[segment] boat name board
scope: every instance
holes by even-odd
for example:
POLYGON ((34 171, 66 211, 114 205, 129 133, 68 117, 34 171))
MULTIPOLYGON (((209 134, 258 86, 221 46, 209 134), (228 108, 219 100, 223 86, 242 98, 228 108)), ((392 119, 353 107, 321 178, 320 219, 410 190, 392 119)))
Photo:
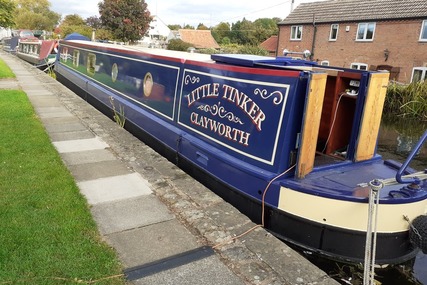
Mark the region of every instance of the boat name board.
POLYGON ((276 151, 289 89, 289 84, 244 79, 219 75, 186 69, 183 76, 180 111, 178 119, 179 123, 207 138, 247 157, 269 164, 273 164, 276 151))

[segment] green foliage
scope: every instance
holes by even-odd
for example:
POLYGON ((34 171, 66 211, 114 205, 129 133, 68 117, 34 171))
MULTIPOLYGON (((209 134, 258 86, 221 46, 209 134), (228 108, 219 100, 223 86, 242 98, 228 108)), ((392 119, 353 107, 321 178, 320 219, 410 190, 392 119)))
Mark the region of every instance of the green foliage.
POLYGON ((230 54, 247 54, 260 55, 264 56, 268 55, 268 51, 265 50, 257 46, 247 45, 229 44, 227 45, 222 45, 221 48, 221 53, 230 54))
POLYGON ((267 56, 268 55, 268 51, 257 46, 245 45, 239 49, 238 53, 243 54, 249 54, 256 55, 267 56))
POLYGON ((392 83, 388 86, 386 98, 384 108, 384 112, 407 118, 416 118, 420 120, 427 120, 427 81, 420 81, 418 82, 414 82, 408 85, 400 85, 396 83, 392 83))
POLYGON ((189 50, 187 49, 193 46, 189 43, 183 41, 179 39, 172 39, 171 41, 170 39, 168 46, 168 50, 185 51, 189 50))
POLYGON ((124 0, 120 1, 112 0, 104 0, 98 4, 99 8, 100 18, 103 26, 112 31, 114 38, 126 42, 135 42, 141 39, 148 29, 152 18, 147 8, 147 5, 144 0, 124 0))
POLYGON ((6 65, 4 61, 0 59, 0 79, 5 78, 15 78, 15 75, 10 68, 6 65))
POLYGON ((271 36, 278 34, 278 28, 277 23, 281 21, 279 18, 261 18, 252 22, 248 20, 244 19, 235 23, 230 27, 229 23, 222 22, 220 23, 212 29, 212 34, 216 41, 219 43, 226 45, 231 43, 235 43, 241 45, 251 45, 253 46, 258 45, 264 41, 271 36))
POLYGON ((126 121, 126 119, 123 105, 119 105, 119 110, 117 110, 117 109, 114 102, 114 99, 111 95, 109 98, 110 104, 112 108, 113 112, 113 118, 114 120, 117 124, 119 126, 123 129, 126 121))
POLYGON ((114 39, 112 32, 106 29, 101 28, 96 30, 96 39, 99 40, 110 40, 114 39))
POLYGON ((218 50, 214 48, 207 48, 205 49, 198 49, 198 51, 196 52, 203 54, 217 54, 218 52, 218 50))
POLYGON ((253 45, 258 44, 257 39, 255 35, 255 28, 254 23, 244 18, 242 21, 238 21, 232 25, 231 30, 231 36, 232 42, 242 45, 246 44, 253 45))
POLYGON ((73 15, 66 15, 60 26, 60 30, 61 38, 65 38, 68 35, 75 32, 83 35, 89 38, 93 37, 92 36, 92 28, 86 24, 86 22, 81 16, 76 14, 71 14, 73 15))
POLYGON ((13 15, 14 15, 16 7, 15 8, 15 3, 11 0, 0 0, 0 26, 3 27, 13 27, 15 24, 13 15))
POLYGON ((61 15, 50 10, 51 3, 47 0, 15 0, 17 7, 14 20, 16 24, 16 28, 20 29, 43 30, 52 31, 58 23, 61 17, 61 15))
POLYGON ((0 113, 2 117, 0 143, 1 154, 0 159, 0 179, 1 183, 0 200, 0 261, 0 284, 42 284, 46 285, 69 284, 125 284, 121 274, 121 266, 113 250, 101 240, 95 223, 92 218, 86 201, 81 194, 69 172, 65 167, 34 111, 25 93, 14 90, 0 90, 0 113), (112 275, 114 277, 100 282, 95 281, 112 275))
POLYGON ((222 22, 216 26, 212 29, 212 35, 217 42, 218 43, 222 43, 227 44, 224 42, 224 38, 227 38, 229 42, 227 43, 231 43, 230 39, 231 33, 230 29, 231 29, 230 25, 228 23, 222 22))
POLYGON ((255 29, 255 37, 257 38, 257 42, 260 43, 264 41, 273 35, 278 35, 279 30, 278 29, 277 22, 278 24, 277 20, 268 18, 259 18, 261 19, 257 19, 254 23, 255 29))
POLYGON ((187 24, 182 28, 185 29, 193 29, 194 30, 195 29, 194 26, 192 26, 188 24, 187 24))
POLYGON ((94 29, 98 29, 102 28, 102 24, 100 19, 96 16, 92 16, 90 17, 89 17, 85 20, 86 24, 87 25, 94 29))
POLYGON ((64 19, 61 24, 62 25, 68 25, 73 26, 86 25, 86 23, 85 21, 80 15, 76 14, 69 14, 71 15, 66 15, 64 19))
POLYGON ((89 38, 89 40, 92 36, 92 28, 86 25, 61 25, 60 31, 61 30, 60 35, 61 33, 61 38, 64 38, 68 35, 75 32, 85 36, 89 38))
POLYGON ((174 24, 176 25, 168 25, 168 28, 171 30, 178 30, 182 28, 181 25, 180 25, 174 24))
POLYGON ((209 28, 205 25, 202 23, 201 23, 197 26, 197 30, 209 30, 209 28))

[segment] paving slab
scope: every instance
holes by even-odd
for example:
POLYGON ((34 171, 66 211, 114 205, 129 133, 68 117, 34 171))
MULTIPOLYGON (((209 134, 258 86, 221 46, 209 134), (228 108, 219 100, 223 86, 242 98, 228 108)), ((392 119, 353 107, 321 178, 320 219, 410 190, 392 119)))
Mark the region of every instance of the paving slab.
MULTIPOLYGON (((87 130, 81 130, 81 131, 61 132, 53 133, 49 133, 52 142, 79 139, 86 139, 94 137, 94 135, 91 131, 87 130)), ((46 124, 44 119, 41 120, 47 125, 46 124)))
POLYGON ((41 96, 51 95, 52 93, 50 92, 45 88, 41 86, 38 86, 40 87, 36 89, 30 88, 27 86, 22 86, 22 90, 26 93, 27 93, 28 97, 41 96))
POLYGON ((132 169, 126 166, 122 161, 116 160, 109 160, 111 161, 106 161, 90 163, 85 164, 71 165, 68 168, 72 174, 76 181, 80 182, 98 179, 98 178, 102 178, 133 173, 132 169))
POLYGON ((120 232, 166 221, 174 219, 174 215, 168 210, 166 206, 159 201, 154 195, 145 195, 140 197, 107 203, 96 204, 90 208, 93 216, 97 222, 101 233, 105 235, 120 232))
POLYGON ((66 153, 82 151, 105 149, 109 147, 109 145, 103 141, 98 137, 93 137, 95 138, 70 140, 53 142, 53 144, 59 153, 66 153))
POLYGON ((61 156, 65 163, 69 166, 98 162, 109 161, 118 159, 109 151, 107 150, 92 150, 90 151, 79 152, 71 153, 65 153, 61 154, 61 156))
POLYGON ((212 284, 231 285, 244 285, 245 283, 231 272, 216 256, 211 256, 175 268, 152 275, 133 281, 134 285, 150 285, 154 284, 171 285, 179 284, 180 285, 208 285, 212 284))
POLYGON ((117 251, 126 268, 139 266, 156 261, 197 248, 201 246, 190 232, 175 219, 164 222, 158 223, 135 229, 118 233, 114 233, 106 236, 108 241, 117 251))
POLYGON ((115 201, 138 197, 142 195, 148 195, 152 193, 148 183, 139 173, 131 173, 131 174, 109 177, 101 178, 93 180, 80 182, 77 183, 82 193, 87 199, 89 204, 94 205, 100 203, 115 201))
POLYGON ((48 94, 44 95, 29 97, 32 104, 34 108, 53 107, 61 107, 63 106, 61 102, 59 101, 57 97, 52 94, 48 94))
POLYGON ((67 117, 73 117, 73 114, 68 110, 64 107, 62 106, 58 107, 50 106, 48 107, 37 107, 36 110, 39 117, 44 118, 67 117))
MULTIPOLYGON (((45 129, 50 133, 56 133, 61 132, 59 133, 68 132, 74 132, 87 130, 87 127, 80 122, 74 122, 76 123, 62 124, 47 124, 45 125, 45 129)), ((60 114, 51 114, 53 119, 53 117, 59 117, 60 114)), ((41 117, 43 118, 47 118, 49 117, 46 113, 41 117)))

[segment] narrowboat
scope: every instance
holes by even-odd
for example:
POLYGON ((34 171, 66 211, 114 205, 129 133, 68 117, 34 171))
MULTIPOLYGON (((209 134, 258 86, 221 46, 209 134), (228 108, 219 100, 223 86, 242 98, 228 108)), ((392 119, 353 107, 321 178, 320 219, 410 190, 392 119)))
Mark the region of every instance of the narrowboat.
POLYGON ((60 41, 55 70, 58 79, 104 113, 112 117, 112 101, 118 111, 119 105, 126 119, 125 127, 167 158, 207 185, 212 190, 279 238, 300 248, 340 261, 353 263, 364 262, 370 206, 369 192, 377 190, 376 264, 398 264, 413 258, 420 249, 427 251, 427 188, 425 172, 416 172, 406 164, 383 159, 376 152, 377 140, 389 76, 388 72, 366 71, 320 66, 314 62, 286 57, 270 57, 224 54, 209 55, 143 48, 134 46, 121 46, 67 38, 60 41))
POLYGON ((20 39, 18 45, 16 52, 16 55, 20 58, 30 63, 35 66, 40 68, 48 66, 54 64, 56 57, 58 42, 55 40, 41 40, 37 38, 29 38, 25 39, 20 39))
POLYGON ((21 40, 25 40, 29 39, 32 40, 37 39, 32 32, 33 31, 27 30, 13 30, 10 37, 6 37, 2 39, 3 50, 7 52, 15 54, 18 48, 19 42, 21 40))

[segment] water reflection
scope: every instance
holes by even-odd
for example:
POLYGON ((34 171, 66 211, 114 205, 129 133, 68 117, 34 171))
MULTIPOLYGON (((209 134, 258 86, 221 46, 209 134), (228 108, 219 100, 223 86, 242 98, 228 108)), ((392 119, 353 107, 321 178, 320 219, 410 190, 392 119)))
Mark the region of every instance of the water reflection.
MULTIPOLYGON (((427 129, 427 122, 414 121, 401 119, 394 117, 384 117, 382 123, 378 143, 378 153, 382 155, 384 159, 393 159, 403 163, 407 156, 415 146, 420 138, 427 129)), ((413 272, 409 269, 409 276, 405 276, 405 272, 401 274, 406 277, 408 283, 403 284, 423 284, 427 285, 427 255, 419 253, 415 260, 413 267, 413 272)), ((417 170, 421 170, 426 169, 427 163, 427 147, 425 144, 420 150, 415 158, 409 166, 417 170)), ((388 281, 382 283, 385 284, 402 284, 401 281, 395 281, 400 279, 387 278, 388 281)))

